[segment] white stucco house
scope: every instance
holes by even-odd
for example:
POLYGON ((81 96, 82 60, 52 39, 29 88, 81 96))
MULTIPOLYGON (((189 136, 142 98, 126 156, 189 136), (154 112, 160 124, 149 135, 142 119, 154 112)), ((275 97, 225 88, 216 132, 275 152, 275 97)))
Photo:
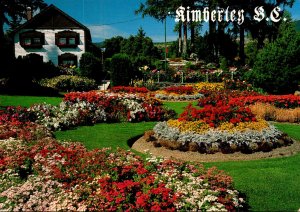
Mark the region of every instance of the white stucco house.
POLYGON ((83 53, 85 53, 88 45, 91 43, 91 35, 89 29, 62 11, 53 5, 50 5, 44 9, 38 14, 31 18, 31 10, 28 11, 28 21, 19 27, 14 32, 14 43, 15 57, 27 57, 34 56, 39 58, 45 62, 51 61, 54 65, 72 65, 79 66, 79 61, 83 53))

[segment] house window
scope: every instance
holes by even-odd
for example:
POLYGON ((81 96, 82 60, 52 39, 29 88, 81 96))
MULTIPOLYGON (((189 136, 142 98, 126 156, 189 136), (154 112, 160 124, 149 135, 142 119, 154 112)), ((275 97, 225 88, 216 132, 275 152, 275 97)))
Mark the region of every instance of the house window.
POLYGON ((76 39, 72 37, 70 38, 69 39, 69 44, 71 45, 75 45, 76 43, 76 39))
POLYGON ((45 37, 43 33, 35 31, 26 31, 28 32, 21 33, 20 36, 20 45, 25 48, 42 48, 42 47, 44 44, 44 37, 45 37))
POLYGON ((73 54, 69 53, 64 53, 66 54, 63 54, 59 56, 58 55, 58 59, 59 65, 66 66, 72 66, 70 65, 75 66, 73 65, 77 66, 77 56, 73 54))
POLYGON ((66 45, 67 43, 67 39, 65 38, 59 38, 59 45, 66 45))
POLYGON ((73 48, 77 47, 79 44, 79 34, 73 31, 64 31, 56 33, 56 45, 62 48, 62 47, 73 48))
POLYGON ((24 45, 29 46, 27 45, 31 45, 31 38, 24 38, 24 45))
POLYGON ((33 44, 41 44, 41 38, 37 37, 38 38, 33 38, 33 44))

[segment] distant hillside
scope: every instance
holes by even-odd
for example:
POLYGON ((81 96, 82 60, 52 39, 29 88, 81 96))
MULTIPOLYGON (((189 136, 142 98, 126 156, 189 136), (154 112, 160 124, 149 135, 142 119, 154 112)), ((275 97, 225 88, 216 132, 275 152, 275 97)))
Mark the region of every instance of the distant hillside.
POLYGON ((296 29, 298 31, 300 31, 300 20, 296 20, 298 21, 295 21, 296 29))

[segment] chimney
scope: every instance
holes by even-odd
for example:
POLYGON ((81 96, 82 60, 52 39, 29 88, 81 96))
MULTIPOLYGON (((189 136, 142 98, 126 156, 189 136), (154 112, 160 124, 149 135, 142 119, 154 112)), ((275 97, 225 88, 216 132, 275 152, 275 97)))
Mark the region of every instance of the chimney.
POLYGON ((30 20, 32 17, 32 12, 31 7, 27 7, 27 20, 30 20))

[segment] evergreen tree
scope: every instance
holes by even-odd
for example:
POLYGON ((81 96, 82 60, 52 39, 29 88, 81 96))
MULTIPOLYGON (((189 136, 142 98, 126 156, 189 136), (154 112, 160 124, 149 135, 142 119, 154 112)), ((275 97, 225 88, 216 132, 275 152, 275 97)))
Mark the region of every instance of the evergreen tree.
POLYGON ((300 80, 300 35, 296 30, 293 22, 289 16, 287 21, 280 24, 278 38, 273 42, 268 43, 263 49, 259 51, 254 64, 253 70, 246 75, 249 81, 251 81, 255 86, 260 87, 264 89, 268 92, 275 93, 291 93, 295 91, 300 80))

